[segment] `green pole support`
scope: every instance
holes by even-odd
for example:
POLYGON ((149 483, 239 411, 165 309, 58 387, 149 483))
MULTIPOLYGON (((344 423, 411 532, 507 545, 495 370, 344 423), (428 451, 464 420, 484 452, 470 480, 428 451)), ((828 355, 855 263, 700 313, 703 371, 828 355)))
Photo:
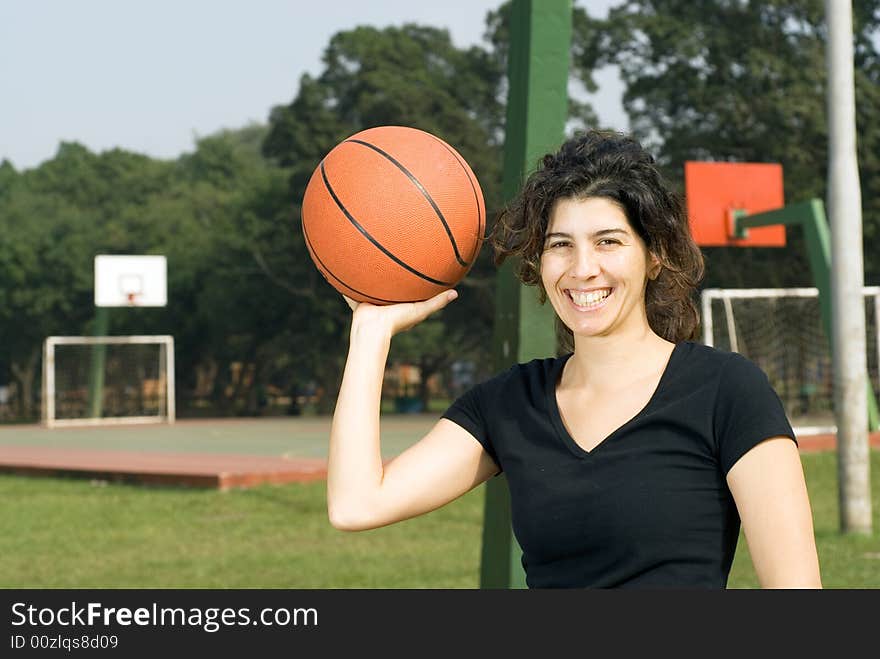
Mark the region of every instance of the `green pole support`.
MULTIPOLYGON (((572 0, 513 0, 510 9, 510 43, 508 73, 509 85, 504 152, 503 195, 508 201, 516 195, 526 175, 533 170, 541 156, 558 148, 563 138, 568 109, 567 89, 572 25, 572 0)), ((514 276, 516 263, 509 259, 500 267, 497 277, 493 362, 496 373, 516 363, 556 355, 556 342, 553 309, 538 303, 536 289, 522 286, 514 276)), ((526 586, 521 560, 522 552, 512 532, 510 513, 510 498, 506 480, 503 475, 489 480, 486 487, 480 581, 481 588, 522 588, 526 586)))
MULTIPOLYGON (((91 350, 91 360, 89 378, 89 418, 101 418, 103 409, 103 396, 105 367, 106 345, 92 345, 91 350)), ((95 319, 93 329, 92 336, 103 336, 107 335, 109 323, 109 309, 105 307, 96 307, 95 319)))
MULTIPOLYGON (((807 201, 787 206, 777 210, 752 215, 748 215, 743 211, 734 211, 734 236, 742 238, 747 237, 748 228, 774 225, 803 226, 811 271, 819 293, 820 309, 824 328, 830 345, 832 341, 831 287, 830 281, 831 265, 831 239, 823 202, 819 199, 814 198, 807 201)), ((869 432, 880 430, 880 411, 870 380, 867 385, 868 419, 869 432)))

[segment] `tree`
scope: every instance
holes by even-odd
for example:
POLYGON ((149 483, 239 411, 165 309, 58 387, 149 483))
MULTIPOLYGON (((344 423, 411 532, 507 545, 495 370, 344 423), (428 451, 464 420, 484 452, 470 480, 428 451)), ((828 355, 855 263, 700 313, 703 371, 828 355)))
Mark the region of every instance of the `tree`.
POLYGON ((50 334, 89 334, 94 317, 92 267, 96 253, 165 254, 169 264, 169 305, 162 309, 122 309, 110 311, 110 332, 116 334, 173 333, 178 355, 179 391, 184 399, 193 389, 200 369, 211 369, 218 374, 214 391, 217 406, 239 412, 255 410, 254 390, 291 351, 278 339, 290 324, 290 304, 266 280, 253 227, 271 227, 273 244, 283 250, 285 233, 292 233, 292 217, 286 229, 277 218, 287 211, 286 173, 269 164, 258 149, 267 128, 251 126, 200 139, 195 152, 170 163, 118 150, 95 154, 76 143, 63 143, 53 159, 20 175, 7 163, 0 166, 0 229, 5 237, 0 246, 0 361, 4 382, 8 376, 18 383, 21 418, 33 418, 41 343, 50 334), (241 362, 258 371, 255 379, 240 382, 230 397, 225 395, 231 363, 241 362))
POLYGON ((129 205, 141 203, 151 194, 161 189, 166 167, 145 157, 116 150, 97 156, 77 143, 62 143, 55 157, 38 168, 14 176, 8 166, 0 166, 0 231, 4 237, 0 244, 0 347, 19 391, 19 417, 34 418, 37 372, 43 340, 49 335, 87 333, 89 321, 94 317, 92 273, 93 256, 103 251, 131 252, 133 232, 124 210, 129 205))
POLYGON ((165 228, 151 243, 168 255, 170 297, 165 322, 175 328, 184 392, 192 395, 202 374, 212 373, 210 396, 216 412, 256 414, 259 407, 256 392, 266 385, 276 363, 290 353, 293 344, 283 345, 278 340, 290 322, 291 305, 281 289, 266 279, 265 250, 284 250, 286 233, 292 232, 286 195, 286 172, 273 166, 262 156, 259 146, 266 133, 266 126, 253 125, 237 130, 227 130, 198 140, 195 151, 180 158, 175 164, 175 186, 141 211, 148 222, 165 228), (234 364, 253 371, 254 378, 234 378, 234 364))
MULTIPOLYGON (((653 147, 669 177, 680 184, 685 160, 727 160, 783 163, 787 202, 815 197, 824 198, 826 175, 825 67, 824 56, 826 28, 821 0, 720 0, 696 2, 685 0, 630 0, 611 10, 607 20, 581 20, 574 31, 581 77, 586 77, 597 65, 616 64, 626 85, 624 103, 635 135, 653 147)), ((877 36, 880 11, 877 0, 855 1, 859 155, 864 193, 865 243, 868 254, 880 251, 880 179, 877 175, 880 130, 872 119, 879 109, 877 36)), ((704 248, 708 263, 706 286, 782 286, 811 285, 802 234, 797 230, 789 232, 788 246, 783 249, 748 249, 704 248)), ((866 279, 880 281, 880 264, 866 258, 866 279)))

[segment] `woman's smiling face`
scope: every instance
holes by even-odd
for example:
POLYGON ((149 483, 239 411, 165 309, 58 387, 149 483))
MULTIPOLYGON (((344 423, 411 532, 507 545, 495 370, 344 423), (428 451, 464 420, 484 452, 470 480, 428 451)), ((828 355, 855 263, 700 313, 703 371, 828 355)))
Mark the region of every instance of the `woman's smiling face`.
POLYGON ((583 199, 570 198, 560 199, 553 207, 541 257, 541 275, 544 288, 558 316, 576 336, 608 336, 621 327, 629 327, 633 323, 647 322, 645 312, 645 289, 649 270, 656 267, 657 261, 648 251, 643 241, 631 227, 621 207, 613 201, 602 197, 590 197, 583 199))

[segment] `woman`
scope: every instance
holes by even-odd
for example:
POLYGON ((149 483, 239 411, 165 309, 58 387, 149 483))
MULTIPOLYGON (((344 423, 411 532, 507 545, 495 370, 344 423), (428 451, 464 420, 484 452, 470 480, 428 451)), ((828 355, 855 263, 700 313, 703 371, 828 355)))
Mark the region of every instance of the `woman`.
POLYGON ((510 487, 513 528, 523 552, 523 562, 529 587, 725 587, 741 522, 760 584, 765 587, 821 587, 809 502, 794 434, 763 371, 744 357, 694 343, 699 319, 690 297, 703 272, 702 257, 691 236, 680 200, 664 183, 652 159, 635 140, 619 134, 593 131, 567 141, 556 154, 548 155, 498 222, 492 238, 498 263, 511 256, 521 257, 518 276, 554 306, 564 355, 517 365, 471 389, 456 401, 423 439, 382 468, 379 438, 379 405, 383 373, 391 338, 444 307, 458 295, 450 290, 422 303, 380 307, 348 301, 353 310, 349 353, 331 432, 328 472, 328 509, 332 525, 347 530, 375 528, 434 510, 504 470, 510 487))

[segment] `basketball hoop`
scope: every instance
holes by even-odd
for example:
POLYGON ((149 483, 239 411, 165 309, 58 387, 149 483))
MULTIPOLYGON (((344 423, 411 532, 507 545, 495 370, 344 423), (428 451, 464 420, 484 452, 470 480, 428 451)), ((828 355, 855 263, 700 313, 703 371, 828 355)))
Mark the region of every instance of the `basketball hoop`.
POLYGON ((785 225, 754 226, 747 229, 738 230, 738 221, 748 216, 780 209, 785 206, 783 190, 783 167, 777 163, 706 162, 686 161, 685 166, 685 194, 690 225, 695 242, 701 246, 760 247, 786 247, 785 225))
POLYGON ((167 303, 166 272, 166 260, 164 256, 156 255, 95 255, 95 307, 164 307, 167 303))

